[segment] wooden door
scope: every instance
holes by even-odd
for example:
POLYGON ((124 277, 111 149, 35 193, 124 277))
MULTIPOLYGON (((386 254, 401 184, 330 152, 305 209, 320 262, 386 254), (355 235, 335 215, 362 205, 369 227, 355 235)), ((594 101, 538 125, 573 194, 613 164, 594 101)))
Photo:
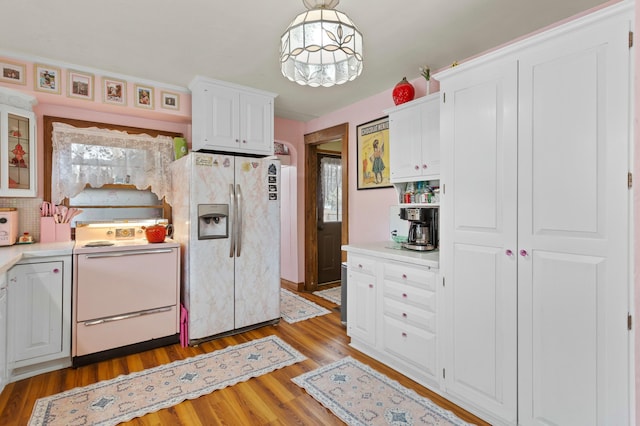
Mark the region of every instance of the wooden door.
POLYGON ((629 222, 628 156, 629 76, 628 19, 618 17, 553 39, 525 51, 520 59, 519 154, 518 198, 519 202, 518 270, 519 326, 519 425, 629 425, 629 333, 627 329, 629 268, 628 250, 629 222))
POLYGON ((443 188, 441 206, 441 262, 445 299, 444 303, 442 341, 444 345, 442 374, 447 393, 467 407, 496 423, 516 424, 517 420, 517 310, 517 261, 515 257, 517 224, 516 164, 517 158, 517 61, 503 60, 476 67, 441 82, 441 128, 443 163, 441 184, 443 188))
POLYGON ((334 155, 318 154, 318 161, 317 221, 318 237, 318 285, 341 280, 341 252, 342 204, 341 190, 342 186, 342 177, 340 157, 334 155))

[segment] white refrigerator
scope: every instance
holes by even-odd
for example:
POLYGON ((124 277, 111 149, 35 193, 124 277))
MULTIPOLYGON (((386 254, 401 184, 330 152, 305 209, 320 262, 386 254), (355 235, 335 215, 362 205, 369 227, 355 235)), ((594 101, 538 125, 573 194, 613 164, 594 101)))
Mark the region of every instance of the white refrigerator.
POLYGON ((182 302, 188 312, 189 343, 193 344, 220 334, 280 321, 280 162, 276 159, 243 157, 230 154, 216 154, 193 152, 172 163, 172 213, 175 239, 181 244, 182 260, 182 302))

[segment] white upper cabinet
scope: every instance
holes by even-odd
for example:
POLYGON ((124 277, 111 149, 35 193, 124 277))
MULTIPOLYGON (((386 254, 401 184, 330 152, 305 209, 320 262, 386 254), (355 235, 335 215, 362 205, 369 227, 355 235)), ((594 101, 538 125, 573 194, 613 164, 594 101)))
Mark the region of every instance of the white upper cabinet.
POLYGON ((20 92, 0 87, 0 196, 11 197, 36 197, 36 120, 35 115, 32 111, 32 107, 37 102, 35 98, 20 92))
POLYGON ((392 183, 433 179, 438 179, 440 172, 440 140, 439 93, 432 94, 384 111, 389 114, 390 162, 390 179, 392 183))
POLYGON ((271 93, 197 76, 189 86, 192 92, 192 150, 197 151, 203 150, 261 155, 273 155, 274 127, 274 99, 276 95, 271 93))

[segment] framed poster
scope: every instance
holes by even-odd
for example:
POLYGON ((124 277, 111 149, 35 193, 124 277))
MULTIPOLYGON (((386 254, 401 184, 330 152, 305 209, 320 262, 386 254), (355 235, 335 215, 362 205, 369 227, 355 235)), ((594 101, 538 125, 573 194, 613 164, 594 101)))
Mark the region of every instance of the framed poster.
POLYGON ((390 182, 389 159, 389 118, 387 116, 357 126, 357 189, 372 189, 392 187, 390 182))
POLYGON ((162 102, 161 105, 162 108, 167 109, 179 110, 179 94, 163 91, 162 90, 161 95, 162 102))
POLYGON ((127 98, 126 93, 127 83, 122 80, 111 78, 103 78, 103 102, 106 103, 123 106, 126 106, 127 102, 127 98))
POLYGON ((152 109, 154 108, 154 101, 153 94, 154 96, 154 91, 153 87, 135 84, 135 95, 134 102, 136 107, 152 109))
POLYGON ((70 97, 88 100, 93 100, 94 96, 94 75, 78 71, 68 70, 68 77, 69 81, 67 86, 68 92, 68 96, 70 97))
POLYGON ((60 93, 61 76, 61 72, 59 68, 40 64, 34 64, 35 84, 35 90, 51 93, 58 94, 60 93))
POLYGON ((17 63, 1 60, 0 63, 0 81, 16 84, 20 84, 22 85, 26 84, 26 74, 25 65, 17 63))

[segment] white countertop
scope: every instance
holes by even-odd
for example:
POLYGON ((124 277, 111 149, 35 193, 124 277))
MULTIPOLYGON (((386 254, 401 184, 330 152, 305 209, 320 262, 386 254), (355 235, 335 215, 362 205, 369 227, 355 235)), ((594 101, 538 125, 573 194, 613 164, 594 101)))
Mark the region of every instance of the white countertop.
POLYGON ((74 241, 66 242, 43 243, 25 244, 18 244, 10 246, 6 246, 0 247, 0 274, 4 273, 14 265, 24 258, 46 257, 72 255, 74 245, 74 241))
POLYGON ((390 241, 383 241, 379 242, 343 245, 342 250, 352 253, 383 257, 383 258, 393 260, 412 263, 423 266, 427 266, 433 268, 439 268, 439 250, 429 251, 414 251, 401 248, 400 244, 390 241))

